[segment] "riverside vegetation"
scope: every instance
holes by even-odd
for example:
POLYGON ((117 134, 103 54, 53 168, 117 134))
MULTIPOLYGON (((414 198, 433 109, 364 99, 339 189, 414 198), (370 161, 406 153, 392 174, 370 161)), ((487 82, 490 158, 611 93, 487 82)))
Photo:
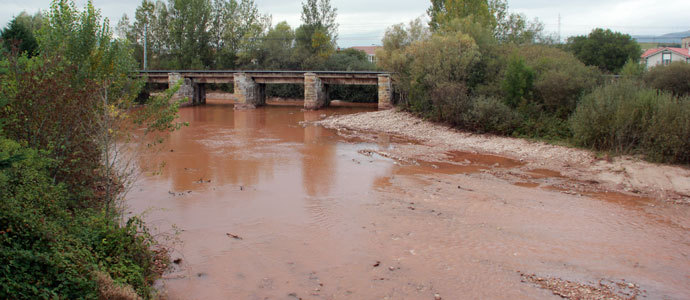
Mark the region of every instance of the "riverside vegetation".
POLYGON ((433 0, 428 12, 431 20, 427 27, 421 19, 389 28, 383 39, 383 48, 377 52, 380 67, 394 72, 399 107, 423 117, 469 131, 533 138, 584 147, 611 153, 641 155, 649 161, 685 164, 690 163, 690 80, 690 65, 681 63, 655 67, 648 70, 638 64, 640 49, 630 36, 596 28, 590 35, 571 38, 566 45, 558 45, 542 32, 542 27, 537 21, 530 23, 523 16, 506 13, 507 3, 502 0, 451 1, 433 0), (612 59, 598 60, 598 51, 602 51, 612 59), (601 39, 607 40, 605 50, 590 45, 602 44, 601 39), (610 72, 623 74, 620 79, 611 79, 610 72))
POLYGON ((136 217, 125 219, 121 207, 122 197, 133 177, 122 147, 135 139, 128 129, 141 128, 148 133, 173 131, 183 125, 175 121, 178 103, 168 103, 173 90, 141 107, 135 107, 133 102, 143 85, 142 81, 132 79, 130 71, 136 70, 136 63, 126 42, 113 38, 107 19, 103 22, 90 1, 81 12, 70 1, 54 1, 46 14, 33 17, 24 14, 12 21, 2 34, 4 46, 0 58, 0 299, 117 299, 149 298, 155 296, 152 284, 165 268, 167 261, 166 250, 153 239, 142 222, 136 217))

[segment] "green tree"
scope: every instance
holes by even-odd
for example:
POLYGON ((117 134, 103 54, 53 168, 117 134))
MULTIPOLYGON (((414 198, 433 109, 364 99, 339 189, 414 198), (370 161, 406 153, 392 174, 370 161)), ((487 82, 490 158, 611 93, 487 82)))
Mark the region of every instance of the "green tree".
POLYGON ((338 24, 336 23, 337 13, 337 8, 332 7, 329 0, 307 0, 307 2, 302 4, 302 12, 301 17, 303 24, 310 27, 322 29, 327 36, 334 42, 337 38, 338 34, 338 24))
POLYGON ((293 46, 295 37, 295 33, 287 22, 284 21, 277 24, 272 28, 268 32, 262 40, 261 45, 259 48, 261 53, 259 55, 260 64, 263 68, 270 69, 289 69, 299 67, 292 59, 293 46))
POLYGON ((569 38, 567 48, 579 59, 587 65, 596 66, 603 71, 614 73, 619 71, 625 64, 629 60, 638 61, 641 54, 641 49, 638 43, 629 35, 618 32, 614 32, 609 29, 596 28, 588 36, 577 36, 569 38))
POLYGON ((303 24, 295 30, 295 44, 294 60, 303 62, 301 68, 319 68, 323 66, 327 58, 335 52, 335 48, 337 36, 337 24, 335 21, 337 14, 337 9, 332 7, 329 0, 308 0, 302 3, 302 17, 303 24))
POLYGON ((27 53, 27 55, 32 56, 36 54, 38 45, 31 29, 29 28, 17 18, 14 18, 5 29, 0 32, 0 37, 7 51, 12 51, 14 48, 21 53, 27 53))
POLYGON ((487 0, 431 0, 431 7, 426 11, 430 18, 429 24, 432 30, 439 30, 443 25, 457 18, 461 19, 470 17, 474 19, 474 21, 487 27, 492 28, 496 26, 496 19, 490 10, 490 6, 487 0))
POLYGON ((212 53, 210 43, 211 39, 211 35, 208 29, 211 16, 211 4, 210 0, 171 0, 168 7, 169 19, 169 28, 171 53, 176 62, 175 68, 186 69, 206 69, 210 67, 213 62, 212 53))
POLYGON ((524 58, 514 55, 511 59, 508 65, 502 87, 506 95, 506 103, 513 108, 517 107, 521 102, 531 97, 535 75, 535 71, 525 64, 524 58))

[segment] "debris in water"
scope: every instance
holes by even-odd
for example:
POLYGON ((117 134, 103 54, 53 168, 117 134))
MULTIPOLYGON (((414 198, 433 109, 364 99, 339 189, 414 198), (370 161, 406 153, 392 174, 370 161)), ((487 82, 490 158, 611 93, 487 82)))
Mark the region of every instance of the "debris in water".
POLYGON ((375 267, 379 267, 381 262, 380 261, 376 261, 376 263, 372 266, 375 267))
POLYGON ((178 258, 174 260, 173 259, 173 263, 178 264, 180 264, 182 260, 181 258, 178 258))
POLYGON ((434 295, 434 299, 436 300, 440 300, 443 298, 439 295, 441 294, 435 293, 434 295))
POLYGON ((232 238, 235 239, 239 240, 243 240, 243 238, 237 235, 230 233, 226 233, 227 236, 232 238))

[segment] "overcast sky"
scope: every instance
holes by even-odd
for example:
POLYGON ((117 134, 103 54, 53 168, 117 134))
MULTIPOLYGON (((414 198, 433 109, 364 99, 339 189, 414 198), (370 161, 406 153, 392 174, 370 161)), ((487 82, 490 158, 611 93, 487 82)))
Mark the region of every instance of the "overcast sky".
MULTIPOLYGON (((614 30, 635 35, 653 35, 690 30, 690 18, 684 15, 690 11, 690 0, 668 0, 659 2, 647 0, 578 0, 570 1, 548 0, 509 0, 510 11, 523 13, 531 19, 537 18, 545 24, 546 31, 554 34, 558 33, 558 16, 561 15, 561 35, 564 39, 568 36, 586 34, 596 27, 610 28, 614 30)), ((332 5, 338 9, 339 41, 340 46, 366 45, 379 44, 384 31, 390 25, 408 21, 425 14, 430 1, 416 0, 331 0, 332 5)), ((273 25, 284 20, 296 28, 300 23, 301 0, 255 0, 261 12, 272 15, 273 25)), ((47 10, 50 4, 50 0, 0 0, 0 23, 4 27, 13 17, 23 11, 33 13, 39 10, 47 10)), ((142 0, 94 0, 95 6, 101 10, 103 16, 108 17, 113 27, 125 12, 130 18, 142 0)), ((77 5, 81 8, 87 0, 76 0, 77 5)))

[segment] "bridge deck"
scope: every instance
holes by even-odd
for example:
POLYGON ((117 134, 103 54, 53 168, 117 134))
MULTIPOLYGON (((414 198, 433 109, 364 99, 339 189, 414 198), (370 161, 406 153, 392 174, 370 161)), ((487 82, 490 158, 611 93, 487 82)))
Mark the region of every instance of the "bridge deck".
POLYGON ((146 71, 139 71, 140 76, 147 76, 149 82, 164 83, 168 83, 168 73, 177 73, 186 78, 191 78, 197 83, 227 83, 232 82, 235 74, 240 73, 244 73, 252 77, 255 82, 265 84, 278 84, 282 83, 295 84, 304 84, 304 74, 309 73, 315 73, 321 80, 325 84, 364 85, 378 85, 378 75, 383 74, 390 74, 386 72, 364 71, 281 71, 259 70, 148 70, 146 71))

